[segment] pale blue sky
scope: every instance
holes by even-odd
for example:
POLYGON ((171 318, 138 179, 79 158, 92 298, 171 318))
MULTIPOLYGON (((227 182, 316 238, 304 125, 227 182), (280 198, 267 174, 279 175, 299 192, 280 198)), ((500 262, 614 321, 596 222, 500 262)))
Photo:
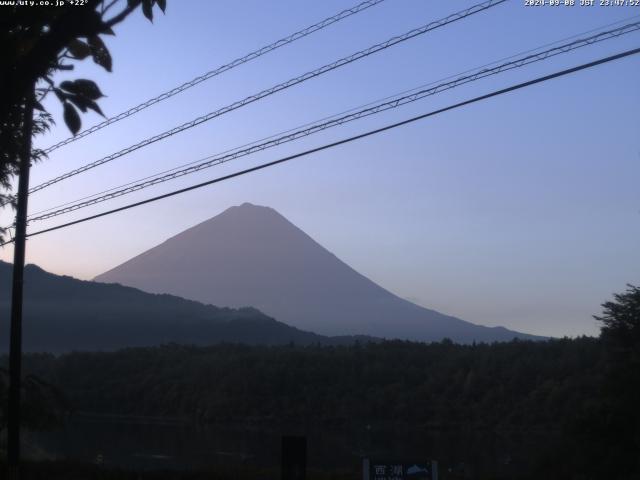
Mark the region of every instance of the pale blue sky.
MULTIPOLYGON (((640 58, 633 57, 449 113, 268 170, 106 218, 28 240, 27 260, 53 272, 89 279, 177 233, 244 201, 273 207, 354 268, 400 296, 469 321, 547 335, 595 334, 598 328, 590 315, 600 312, 599 304, 630 283, 640 284, 640 142, 638 114, 640 103, 640 58)), ((392 48, 207 123, 32 196, 29 210, 33 212, 257 139, 529 49, 638 14, 639 7, 524 7, 524 0, 510 2, 392 48)), ((112 75, 85 61, 70 78, 95 78, 106 96, 99 104, 109 116, 356 3, 352 1, 222 1, 171 0, 166 13, 151 24, 138 12, 106 40, 115 60, 112 75)), ((475 3, 461 0, 388 0, 382 4, 194 88, 140 114, 54 152, 49 160, 32 169, 33 185, 304 72, 475 3)), ((640 45, 640 33, 633 34, 441 94, 398 110, 357 122, 70 215, 32 225, 37 230, 214 177, 443 106, 520 81, 640 45)), ((39 145, 47 146, 68 136, 55 101, 48 103, 59 124, 39 145)), ((98 115, 84 115, 84 126, 99 122, 98 115)), ((11 259, 11 249, 4 249, 0 258, 11 259)))

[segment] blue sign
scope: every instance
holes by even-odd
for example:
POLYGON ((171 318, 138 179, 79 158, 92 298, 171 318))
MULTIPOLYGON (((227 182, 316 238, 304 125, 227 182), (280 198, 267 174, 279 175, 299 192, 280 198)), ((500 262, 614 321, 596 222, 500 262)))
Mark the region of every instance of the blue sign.
POLYGON ((437 480, 437 467, 435 462, 393 462, 385 461, 371 460, 364 463, 365 473, 364 477, 368 480, 437 480), (366 469, 368 469, 368 476, 366 470, 366 469))

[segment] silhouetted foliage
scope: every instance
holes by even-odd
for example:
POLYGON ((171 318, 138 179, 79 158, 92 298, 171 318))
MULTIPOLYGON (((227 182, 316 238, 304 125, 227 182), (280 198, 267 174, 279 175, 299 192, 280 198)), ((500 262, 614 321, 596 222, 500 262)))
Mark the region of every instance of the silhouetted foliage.
POLYGON ((74 353, 57 357, 27 357, 26 362, 34 372, 56 380, 56 384, 69 395, 76 409, 93 412, 159 416, 164 415, 188 417, 199 422, 276 421, 315 421, 328 424, 387 422, 433 427, 478 427, 489 428, 533 426, 558 426, 579 417, 590 400, 599 398, 598 376, 602 368, 602 349, 596 338, 539 342, 516 341, 508 343, 459 345, 448 342, 425 344, 398 341, 340 347, 308 346, 261 347, 229 344, 209 347, 169 346, 123 350, 112 353, 74 353))
MULTIPOLYGON (((603 471, 609 469, 616 456, 604 442, 583 426, 592 426, 592 413, 603 409, 607 402, 601 387, 606 364, 603 347, 599 339, 583 337, 542 342, 517 341, 491 344, 461 345, 447 341, 429 344, 395 341, 344 346, 254 346, 227 344, 208 347, 169 345, 160 347, 127 349, 116 352, 73 353, 60 356, 27 355, 24 366, 30 371, 52 382, 67 395, 75 411, 114 415, 183 417, 197 424, 250 425, 261 428, 278 428, 284 425, 304 425, 310 428, 355 429, 390 427, 426 431, 484 431, 547 434, 549 438, 563 437, 563 450, 551 449, 546 459, 558 472, 597 471, 596 462, 601 462, 603 471)), ((531 452, 532 457, 542 457, 540 452, 531 452)))
POLYGON ((59 356, 30 354, 25 357, 25 369, 65 392, 74 411, 110 415, 179 417, 197 424, 249 425, 267 428, 288 425, 357 429, 393 427, 427 432, 451 430, 471 431, 516 432, 523 435, 544 433, 550 447, 530 454, 539 459, 539 478, 630 479, 638 477, 638 412, 640 384, 637 341, 639 288, 633 287, 603 305, 601 338, 556 339, 542 342, 516 341, 505 343, 460 345, 447 340, 429 344, 395 341, 338 346, 304 345, 256 346, 229 344, 201 347, 172 344, 158 347, 124 349, 116 352, 77 352, 59 356))
POLYGON ((609 301, 602 304, 603 312, 602 316, 594 316, 598 321, 602 322, 601 335, 604 341, 612 346, 615 346, 622 349, 630 358, 640 350, 640 288, 629 284, 626 292, 619 294, 614 294, 615 301, 609 301))
MULTIPOLYGON (((33 430, 46 430, 60 425, 65 415, 69 410, 68 402, 60 390, 36 376, 31 374, 24 378, 21 385, 22 407, 22 423, 24 427, 33 430)), ((4 406, 0 410, 0 433, 7 427, 7 419, 4 407, 7 401, 9 374, 6 368, 0 368, 0 405, 4 406)))
POLYGON ((624 293, 614 294, 614 301, 609 301, 603 304, 603 315, 594 317, 602 323, 601 337, 605 351, 605 380, 603 387, 606 402, 601 411, 594 415, 593 423, 598 427, 600 436, 608 439, 609 443, 616 453, 615 460, 620 470, 625 472, 630 476, 640 472, 640 375, 640 288, 630 284, 624 293))
POLYGON ((582 470, 588 479, 600 471, 605 478, 634 478, 610 475, 612 471, 633 472, 632 448, 620 449, 618 423, 606 419, 615 419, 627 405, 612 400, 605 386, 609 367, 607 351, 600 339, 586 337, 539 342, 517 341, 506 343, 463 345, 446 342, 426 344, 397 341, 346 346, 254 346, 227 344, 208 347, 169 345, 160 347, 127 349, 114 352, 72 353, 57 357, 50 355, 26 355, 25 368, 65 392, 74 411, 116 415, 183 417, 197 424, 251 425, 266 428, 295 424, 318 428, 403 428, 434 432, 440 430, 513 432, 539 434, 543 431, 550 438, 562 438, 563 449, 551 448, 544 460, 569 479, 582 470))
MULTIPOLYGON (((52 91, 62 104, 64 121, 74 135, 81 129, 81 121, 78 110, 84 113, 90 109, 102 115, 102 111, 96 101, 104 95, 92 80, 82 79, 55 84, 54 77, 57 72, 73 70, 74 64, 69 62, 91 57, 95 63, 111 72, 113 59, 100 35, 114 35, 113 27, 121 22, 141 5, 144 15, 151 21, 153 17, 153 6, 157 5, 164 12, 167 0, 87 0, 81 5, 68 1, 60 5, 23 5, 19 1, 12 5, 3 5, 0 18, 0 189, 6 190, 10 188, 10 180, 18 172, 18 154, 24 144, 23 131, 25 116, 30 110, 25 107, 29 98, 35 95, 35 110, 33 136, 50 129, 52 118, 40 103, 52 91)), ((42 151, 33 150, 32 161, 37 161, 45 156, 42 151)), ((0 194, 0 202, 4 204, 13 200, 10 196, 0 194)))

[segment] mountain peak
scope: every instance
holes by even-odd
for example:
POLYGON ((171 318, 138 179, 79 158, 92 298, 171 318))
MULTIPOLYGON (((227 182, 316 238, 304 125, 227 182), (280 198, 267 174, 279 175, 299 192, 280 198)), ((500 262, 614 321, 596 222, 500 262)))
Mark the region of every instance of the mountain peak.
POLYGON ((232 207, 230 208, 251 208, 270 209, 270 207, 269 207, 258 205, 253 204, 249 202, 245 202, 240 205, 232 207))
POLYGON ((267 206, 257 205, 249 202, 245 202, 241 204, 229 207, 221 213, 209 219, 205 223, 216 219, 220 217, 231 216, 238 216, 243 215, 249 217, 256 217, 277 216, 284 219, 285 218, 274 209, 267 206))

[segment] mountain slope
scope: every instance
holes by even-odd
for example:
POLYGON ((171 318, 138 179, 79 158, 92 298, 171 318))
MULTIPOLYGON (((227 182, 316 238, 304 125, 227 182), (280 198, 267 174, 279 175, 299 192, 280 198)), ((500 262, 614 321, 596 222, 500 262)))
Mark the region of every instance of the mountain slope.
POLYGON ((460 342, 509 340, 514 337, 535 338, 499 327, 489 328, 480 326, 415 305, 394 295, 357 272, 328 251, 274 210, 245 203, 228 209, 219 215, 187 230, 96 278, 100 282, 115 282, 156 293, 168 293, 207 303, 236 307, 253 306, 287 324, 326 335, 347 335, 358 334, 426 341, 438 340, 447 337, 460 342))
MULTIPOLYGON (((125 347, 157 345, 171 343, 206 345, 222 342, 271 345, 285 344, 292 342, 299 344, 321 343, 326 344, 351 343, 353 338, 329 338, 296 329, 275 320, 252 308, 238 309, 220 308, 168 295, 154 295, 129 287, 84 281, 48 273, 34 265, 27 265, 25 271, 25 291, 23 333, 25 351, 38 351, 61 352, 75 350, 111 350, 125 347)), ((9 329, 11 264, 0 262, 0 336, 6 340, 0 343, 0 351, 7 351, 9 329)))

